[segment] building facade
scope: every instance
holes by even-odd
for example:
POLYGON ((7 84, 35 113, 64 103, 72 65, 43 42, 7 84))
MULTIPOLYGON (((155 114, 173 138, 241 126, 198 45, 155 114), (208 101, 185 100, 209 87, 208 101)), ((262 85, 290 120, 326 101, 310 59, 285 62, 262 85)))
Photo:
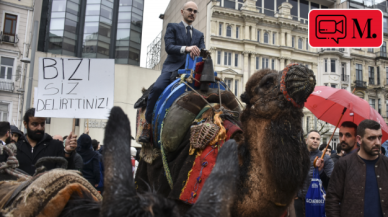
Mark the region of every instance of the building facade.
MULTIPOLYGON (((317 85, 343 89, 350 91, 357 87, 355 94, 365 99, 388 121, 388 91, 384 90, 388 87, 388 58, 386 51, 386 43, 379 49, 319 48, 311 48, 308 43, 308 12, 314 9, 345 8, 378 8, 384 12, 384 41, 388 41, 387 10, 387 1, 383 0, 365 1, 345 0, 211 0, 204 5, 202 0, 197 2, 199 13, 193 26, 204 33, 206 49, 211 50, 215 70, 218 74, 228 85, 230 89, 236 96, 240 96, 244 90, 245 84, 248 79, 255 71, 265 68, 270 68, 276 70, 282 70, 288 63, 297 63, 305 65, 314 71, 317 81, 317 85), (205 28, 203 26, 206 19, 205 28)), ((306 107, 304 111, 303 126, 305 132, 315 129, 320 130, 322 134, 321 143, 327 143, 334 130, 333 126, 317 119, 306 107)), ((180 9, 185 1, 171 0, 164 15, 162 38, 168 22, 181 22, 180 9)), ((162 40, 162 46, 160 62, 155 68, 161 67, 167 55, 164 49, 164 44, 162 40)), ((339 144, 338 129, 330 144, 335 148, 339 144)))
POLYGON ((42 0, 39 35, 38 50, 44 52, 63 55, 88 58, 108 58, 115 59, 116 64, 121 64, 140 65, 140 53, 144 4, 144 0, 42 0))
POLYGON ((14 125, 20 127, 22 122, 22 117, 24 86, 26 78, 26 73, 27 65, 20 60, 27 57, 29 48, 30 38, 31 23, 33 11, 33 0, 20 1, 2 0, 0 3, 0 121, 7 121, 14 125))

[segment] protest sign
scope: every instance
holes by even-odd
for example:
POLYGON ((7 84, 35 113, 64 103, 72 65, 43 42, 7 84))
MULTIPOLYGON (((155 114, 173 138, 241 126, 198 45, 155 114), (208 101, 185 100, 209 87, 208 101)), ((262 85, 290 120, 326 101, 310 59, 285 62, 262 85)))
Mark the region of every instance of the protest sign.
POLYGON ((114 59, 60 58, 39 58, 39 75, 37 92, 34 100, 35 112, 35 117, 79 118, 84 118, 107 119, 114 102, 114 59))

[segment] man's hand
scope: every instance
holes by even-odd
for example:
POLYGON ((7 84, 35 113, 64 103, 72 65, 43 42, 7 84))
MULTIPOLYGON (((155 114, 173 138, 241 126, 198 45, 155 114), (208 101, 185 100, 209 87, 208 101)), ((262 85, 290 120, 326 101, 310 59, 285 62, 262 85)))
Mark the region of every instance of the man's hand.
POLYGON ((323 168, 324 166, 324 159, 318 158, 316 162, 316 168, 317 166, 320 172, 323 168))
POLYGON ((186 51, 188 53, 190 53, 190 56, 193 60, 195 56, 199 56, 200 54, 200 50, 197 46, 193 45, 194 46, 186 46, 185 52, 186 51))
POLYGON ((76 149, 77 145, 77 136, 72 134, 74 133, 72 131, 67 138, 65 144, 65 151, 69 153, 73 152, 76 149))

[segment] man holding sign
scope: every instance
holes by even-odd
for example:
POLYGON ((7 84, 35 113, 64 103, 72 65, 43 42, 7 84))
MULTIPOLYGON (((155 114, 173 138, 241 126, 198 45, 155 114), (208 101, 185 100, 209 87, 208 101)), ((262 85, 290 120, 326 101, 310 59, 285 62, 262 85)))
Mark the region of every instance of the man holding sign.
MULTIPOLYGON (((45 133, 45 123, 46 119, 39 117, 35 117, 35 109, 31 108, 25 113, 23 122, 26 129, 27 129, 27 133, 24 138, 20 140, 16 143, 17 149, 17 154, 16 156, 19 162, 19 169, 20 169, 26 172, 30 175, 34 174, 36 169, 34 166, 39 159, 43 157, 64 157, 68 162, 68 169, 75 169, 74 161, 75 149, 77 146, 76 136, 71 133, 68 137, 65 142, 65 148, 61 141, 55 140, 49 135, 45 133)), ((57 167, 56 163, 50 162, 43 164, 47 170, 49 170, 57 167)))

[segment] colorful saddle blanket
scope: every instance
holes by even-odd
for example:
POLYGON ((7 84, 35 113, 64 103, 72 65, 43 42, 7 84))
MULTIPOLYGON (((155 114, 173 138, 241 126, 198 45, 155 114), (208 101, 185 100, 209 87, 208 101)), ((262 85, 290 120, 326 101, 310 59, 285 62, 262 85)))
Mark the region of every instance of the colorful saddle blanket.
MULTIPOLYGON (((209 176, 212 170, 215 165, 218 154, 220 149, 224 143, 224 141, 221 141, 211 146, 208 145, 205 149, 201 151, 197 151, 195 160, 192 168, 188 173, 186 183, 179 197, 179 199, 187 203, 192 204, 196 202, 199 195, 206 180, 209 176)), ((238 126, 227 120, 222 122, 226 130, 226 137, 225 141, 229 140, 235 133, 242 131, 238 126)))

